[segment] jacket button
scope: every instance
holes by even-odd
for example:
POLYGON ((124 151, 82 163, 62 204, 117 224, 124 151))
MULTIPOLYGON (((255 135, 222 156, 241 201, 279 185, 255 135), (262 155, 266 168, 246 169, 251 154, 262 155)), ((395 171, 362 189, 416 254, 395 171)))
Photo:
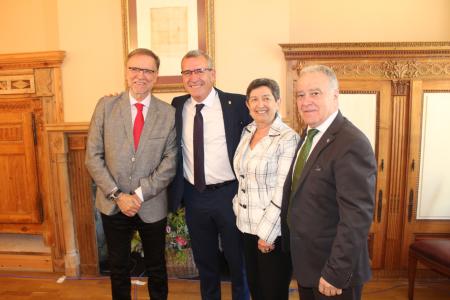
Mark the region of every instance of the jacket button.
POLYGON ((245 189, 241 189, 242 192, 245 193, 245 189))
POLYGON ((135 162, 136 158, 135 160, 135 157, 132 157, 131 160, 133 162, 135 162))

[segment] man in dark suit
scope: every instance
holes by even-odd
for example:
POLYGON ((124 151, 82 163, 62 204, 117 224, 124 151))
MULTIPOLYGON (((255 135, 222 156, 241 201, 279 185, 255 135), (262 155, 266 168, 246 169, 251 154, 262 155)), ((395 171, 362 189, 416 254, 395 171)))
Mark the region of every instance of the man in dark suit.
POLYGON ((175 109, 152 95, 151 91, 158 75, 159 59, 153 52, 147 49, 135 49, 128 55, 126 76, 129 89, 117 96, 104 97, 98 102, 90 124, 86 153, 86 166, 97 186, 96 199, 96 207, 100 210, 107 244, 111 275, 112 298, 119 300, 131 299, 130 269, 129 271, 131 242, 134 231, 138 230, 143 243, 144 259, 149 278, 148 283, 150 299, 167 299, 168 291, 167 275, 165 263, 165 233, 167 210, 167 187, 175 175, 177 150, 176 146, 175 109))
POLYGON ((237 183, 232 167, 232 160, 243 129, 251 120, 245 104, 245 96, 223 92, 213 87, 215 79, 215 72, 211 58, 199 49, 187 53, 183 58, 181 64, 184 88, 189 94, 174 98, 172 104, 176 109, 176 120, 177 142, 179 147, 177 173, 169 189, 169 198, 172 211, 176 211, 183 200, 186 210, 186 220, 191 238, 192 249, 200 277, 202 299, 221 299, 220 280, 220 248, 222 248, 230 270, 233 299, 249 299, 249 294, 244 269, 242 243, 232 206, 232 200, 237 191, 237 183))
POLYGON ((294 276, 298 282, 301 300, 334 299, 360 299, 363 285, 371 276, 368 252, 367 237, 372 220, 376 177, 376 162, 372 148, 366 136, 338 111, 338 83, 334 73, 328 66, 307 66, 301 71, 296 87, 296 98, 299 114, 308 127, 308 137, 304 137, 285 184, 282 209, 283 237, 289 237, 294 276))

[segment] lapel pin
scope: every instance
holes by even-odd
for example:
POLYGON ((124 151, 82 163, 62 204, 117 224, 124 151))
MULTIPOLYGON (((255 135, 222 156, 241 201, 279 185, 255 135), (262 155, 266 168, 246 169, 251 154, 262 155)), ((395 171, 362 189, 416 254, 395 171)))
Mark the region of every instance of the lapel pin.
POLYGON ((329 137, 327 140, 327 143, 331 142, 330 141, 329 137))

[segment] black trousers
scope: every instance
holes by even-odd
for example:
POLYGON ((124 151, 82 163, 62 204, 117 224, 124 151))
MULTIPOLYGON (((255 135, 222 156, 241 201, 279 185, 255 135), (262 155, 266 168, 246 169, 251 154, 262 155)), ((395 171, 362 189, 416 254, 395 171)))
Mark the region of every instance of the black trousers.
POLYGON ((281 251, 281 239, 279 236, 275 242, 275 249, 268 253, 263 253, 257 248, 258 236, 250 234, 243 233, 244 248, 247 276, 252 300, 287 300, 289 297, 289 286, 292 274, 292 268, 289 254, 281 251))
POLYGON ((150 299, 154 300, 167 299, 168 293, 168 282, 165 259, 165 229, 167 222, 166 218, 154 223, 144 223, 137 214, 133 217, 129 217, 120 212, 110 216, 102 214, 102 221, 107 245, 109 262, 110 263, 112 296, 113 300, 131 300, 130 264, 131 240, 135 229, 139 232, 142 242, 145 266, 148 276, 148 288, 150 299))
POLYGON ((221 287, 220 285, 221 277, 219 249, 219 235, 221 239, 221 245, 230 270, 230 274, 232 287, 232 300, 249 300, 249 295, 244 266, 244 260, 242 239, 239 231, 236 226, 236 218, 232 209, 232 200, 237 190, 237 184, 236 182, 211 190, 206 190, 202 192, 197 191, 194 186, 185 181, 184 195, 184 199, 186 210, 186 220, 191 239, 192 248, 196 265, 199 271, 200 279, 201 296, 203 300, 216 300, 221 299, 221 287))
POLYGON ((360 300, 361 298, 362 290, 363 286, 357 286, 348 288, 343 290, 341 295, 332 296, 328 296, 324 295, 319 292, 318 287, 310 288, 304 288, 298 285, 299 294, 301 300, 360 300))

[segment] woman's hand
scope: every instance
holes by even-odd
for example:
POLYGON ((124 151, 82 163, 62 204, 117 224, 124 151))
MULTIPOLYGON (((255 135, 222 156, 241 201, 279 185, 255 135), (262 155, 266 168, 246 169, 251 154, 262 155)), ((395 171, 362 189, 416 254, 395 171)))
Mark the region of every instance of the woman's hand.
POLYGON ((263 253, 268 253, 272 251, 275 247, 275 245, 267 243, 267 242, 261 239, 259 239, 258 242, 258 249, 263 253))

